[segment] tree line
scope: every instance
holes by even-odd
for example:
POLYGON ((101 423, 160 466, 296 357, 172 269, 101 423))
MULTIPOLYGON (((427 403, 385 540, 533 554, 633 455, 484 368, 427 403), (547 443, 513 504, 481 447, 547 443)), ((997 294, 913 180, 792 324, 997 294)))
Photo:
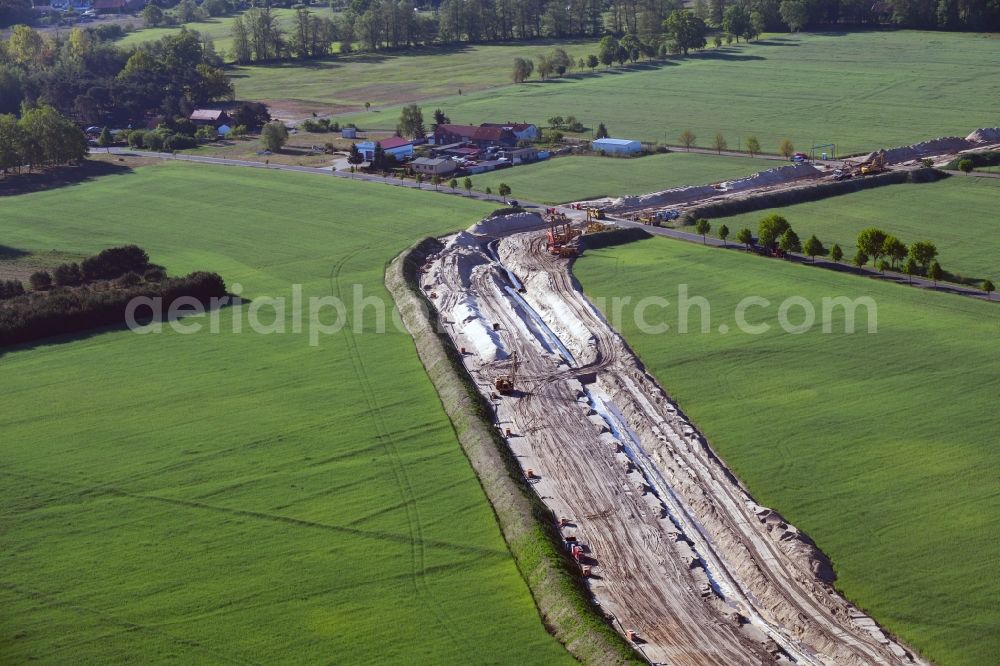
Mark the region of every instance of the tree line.
POLYGON ((78 162, 84 158, 88 151, 87 141, 82 131, 72 122, 50 106, 44 105, 34 108, 25 108, 19 118, 12 114, 0 114, 0 173, 6 174, 12 170, 18 172, 27 165, 28 169, 78 162))
POLYGON ((33 289, 27 292, 19 281, 0 282, 0 347, 28 342, 50 336, 71 333, 124 322, 126 307, 131 300, 138 297, 161 297, 167 304, 183 296, 194 297, 207 306, 211 299, 226 296, 225 283, 217 273, 197 272, 181 277, 168 277, 163 268, 150 264, 146 252, 134 245, 106 250, 79 263, 73 262, 60 265, 52 271, 37 271, 29 278, 33 289))
POLYGON ((233 87, 211 42, 195 32, 184 29, 155 41, 124 49, 88 29, 74 28, 67 34, 44 35, 24 25, 17 25, 6 40, 0 40, 0 113, 19 114, 22 104, 35 105, 42 103, 52 106, 64 115, 84 124, 124 126, 158 114, 169 120, 187 116, 196 107, 233 97, 233 87))
POLYGON ((429 5, 434 11, 417 11, 410 0, 351 0, 346 12, 335 19, 320 17, 300 6, 291 29, 285 30, 268 7, 250 9, 234 21, 232 60, 245 63, 297 57, 301 58, 325 56, 337 51, 344 54, 356 49, 370 51, 433 44, 499 42, 545 38, 601 37, 611 35, 616 43, 596 55, 603 64, 639 57, 682 53, 705 46, 706 33, 720 30, 729 40, 752 39, 766 31, 788 31, 843 25, 894 25, 900 27, 990 31, 1000 29, 1000 4, 993 0, 891 0, 874 4, 868 0, 697 0, 689 12, 681 0, 445 0, 429 5))
MULTIPOLYGON (((937 259, 938 250, 934 242, 926 240, 919 240, 907 245, 895 236, 875 227, 870 227, 859 232, 856 239, 856 251, 850 262, 857 268, 862 269, 870 262, 876 270, 884 274, 888 270, 902 272, 910 280, 915 276, 923 276, 933 281, 935 285, 947 276, 937 259)), ((837 243, 827 249, 814 233, 803 243, 786 218, 776 213, 759 220, 756 239, 750 227, 743 227, 737 232, 736 239, 749 253, 755 245, 764 253, 782 255, 792 253, 800 253, 810 257, 811 262, 818 256, 828 256, 834 263, 840 263, 845 257, 843 249, 837 243)), ((695 231, 705 239, 713 227, 708 219, 697 219, 695 223, 695 231)), ((727 225, 722 224, 717 230, 718 238, 725 243, 732 232, 727 225)), ((985 279, 978 286, 989 298, 995 287, 991 280, 985 279)))

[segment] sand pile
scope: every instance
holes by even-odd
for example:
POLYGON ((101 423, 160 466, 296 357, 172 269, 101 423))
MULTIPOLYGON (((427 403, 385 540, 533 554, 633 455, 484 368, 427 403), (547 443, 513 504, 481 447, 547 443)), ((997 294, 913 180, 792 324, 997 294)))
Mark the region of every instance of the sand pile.
POLYGON ((486 218, 469 228, 470 233, 484 235, 505 234, 545 226, 541 216, 536 213, 514 213, 512 214, 486 218))
POLYGON ((990 128, 980 128, 970 134, 966 137, 967 141, 978 143, 1000 143, 1000 127, 994 127, 990 128))
POLYGON ((733 192, 777 185, 800 179, 818 177, 824 173, 811 164, 804 163, 787 165, 755 173, 748 177, 723 183, 726 192, 733 192))
POLYGON ((895 164, 920 159, 925 157, 955 153, 971 147, 970 141, 959 137, 942 137, 910 145, 876 151, 864 157, 865 161, 871 160, 878 154, 884 154, 887 164, 895 164))

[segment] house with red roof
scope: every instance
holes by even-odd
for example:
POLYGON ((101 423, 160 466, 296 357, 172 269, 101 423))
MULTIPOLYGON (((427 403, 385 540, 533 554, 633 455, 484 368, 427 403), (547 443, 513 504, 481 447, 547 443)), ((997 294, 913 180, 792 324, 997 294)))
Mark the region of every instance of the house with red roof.
POLYGON ((481 126, 446 124, 437 125, 434 135, 435 144, 439 145, 444 144, 469 143, 479 148, 485 148, 491 146, 513 147, 517 144, 518 140, 512 129, 506 126, 481 126))

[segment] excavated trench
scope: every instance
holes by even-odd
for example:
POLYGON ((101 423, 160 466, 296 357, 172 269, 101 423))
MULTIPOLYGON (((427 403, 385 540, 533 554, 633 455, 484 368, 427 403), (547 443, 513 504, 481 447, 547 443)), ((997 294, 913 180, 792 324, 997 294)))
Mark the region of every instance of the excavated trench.
POLYGON ((654 664, 732 664, 774 662, 857 665, 923 663, 881 630, 874 621, 838 595, 824 575, 829 563, 808 539, 776 513, 754 501, 578 288, 565 261, 549 255, 542 236, 519 218, 511 235, 501 235, 502 219, 471 228, 491 235, 458 234, 422 268, 422 289, 436 295, 439 312, 448 313, 464 299, 474 298, 478 321, 441 319, 455 347, 478 350, 463 355, 463 363, 481 393, 493 404, 496 425, 541 499, 561 518, 567 545, 579 544, 581 570, 594 601, 626 636, 633 631, 635 648, 654 664), (493 386, 496 377, 510 372, 511 359, 472 343, 483 329, 499 334, 504 349, 519 358, 514 394, 500 397, 493 386))

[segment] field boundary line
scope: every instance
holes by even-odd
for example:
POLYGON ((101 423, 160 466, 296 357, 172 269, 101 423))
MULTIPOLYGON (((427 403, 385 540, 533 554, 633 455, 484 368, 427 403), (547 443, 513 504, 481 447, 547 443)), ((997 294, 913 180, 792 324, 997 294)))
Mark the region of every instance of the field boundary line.
POLYGON ((588 592, 571 570, 555 529, 555 517, 533 492, 518 471, 517 464, 492 422, 491 412, 462 368, 457 351, 443 334, 437 331, 432 320, 433 306, 419 290, 418 270, 428 255, 443 247, 438 239, 426 238, 397 256, 387 267, 385 282, 397 305, 403 322, 413 339, 416 350, 450 420, 456 435, 492 507, 506 544, 531 594, 544 626, 583 664, 617 665, 646 663, 617 633, 610 623, 590 601, 588 592))

